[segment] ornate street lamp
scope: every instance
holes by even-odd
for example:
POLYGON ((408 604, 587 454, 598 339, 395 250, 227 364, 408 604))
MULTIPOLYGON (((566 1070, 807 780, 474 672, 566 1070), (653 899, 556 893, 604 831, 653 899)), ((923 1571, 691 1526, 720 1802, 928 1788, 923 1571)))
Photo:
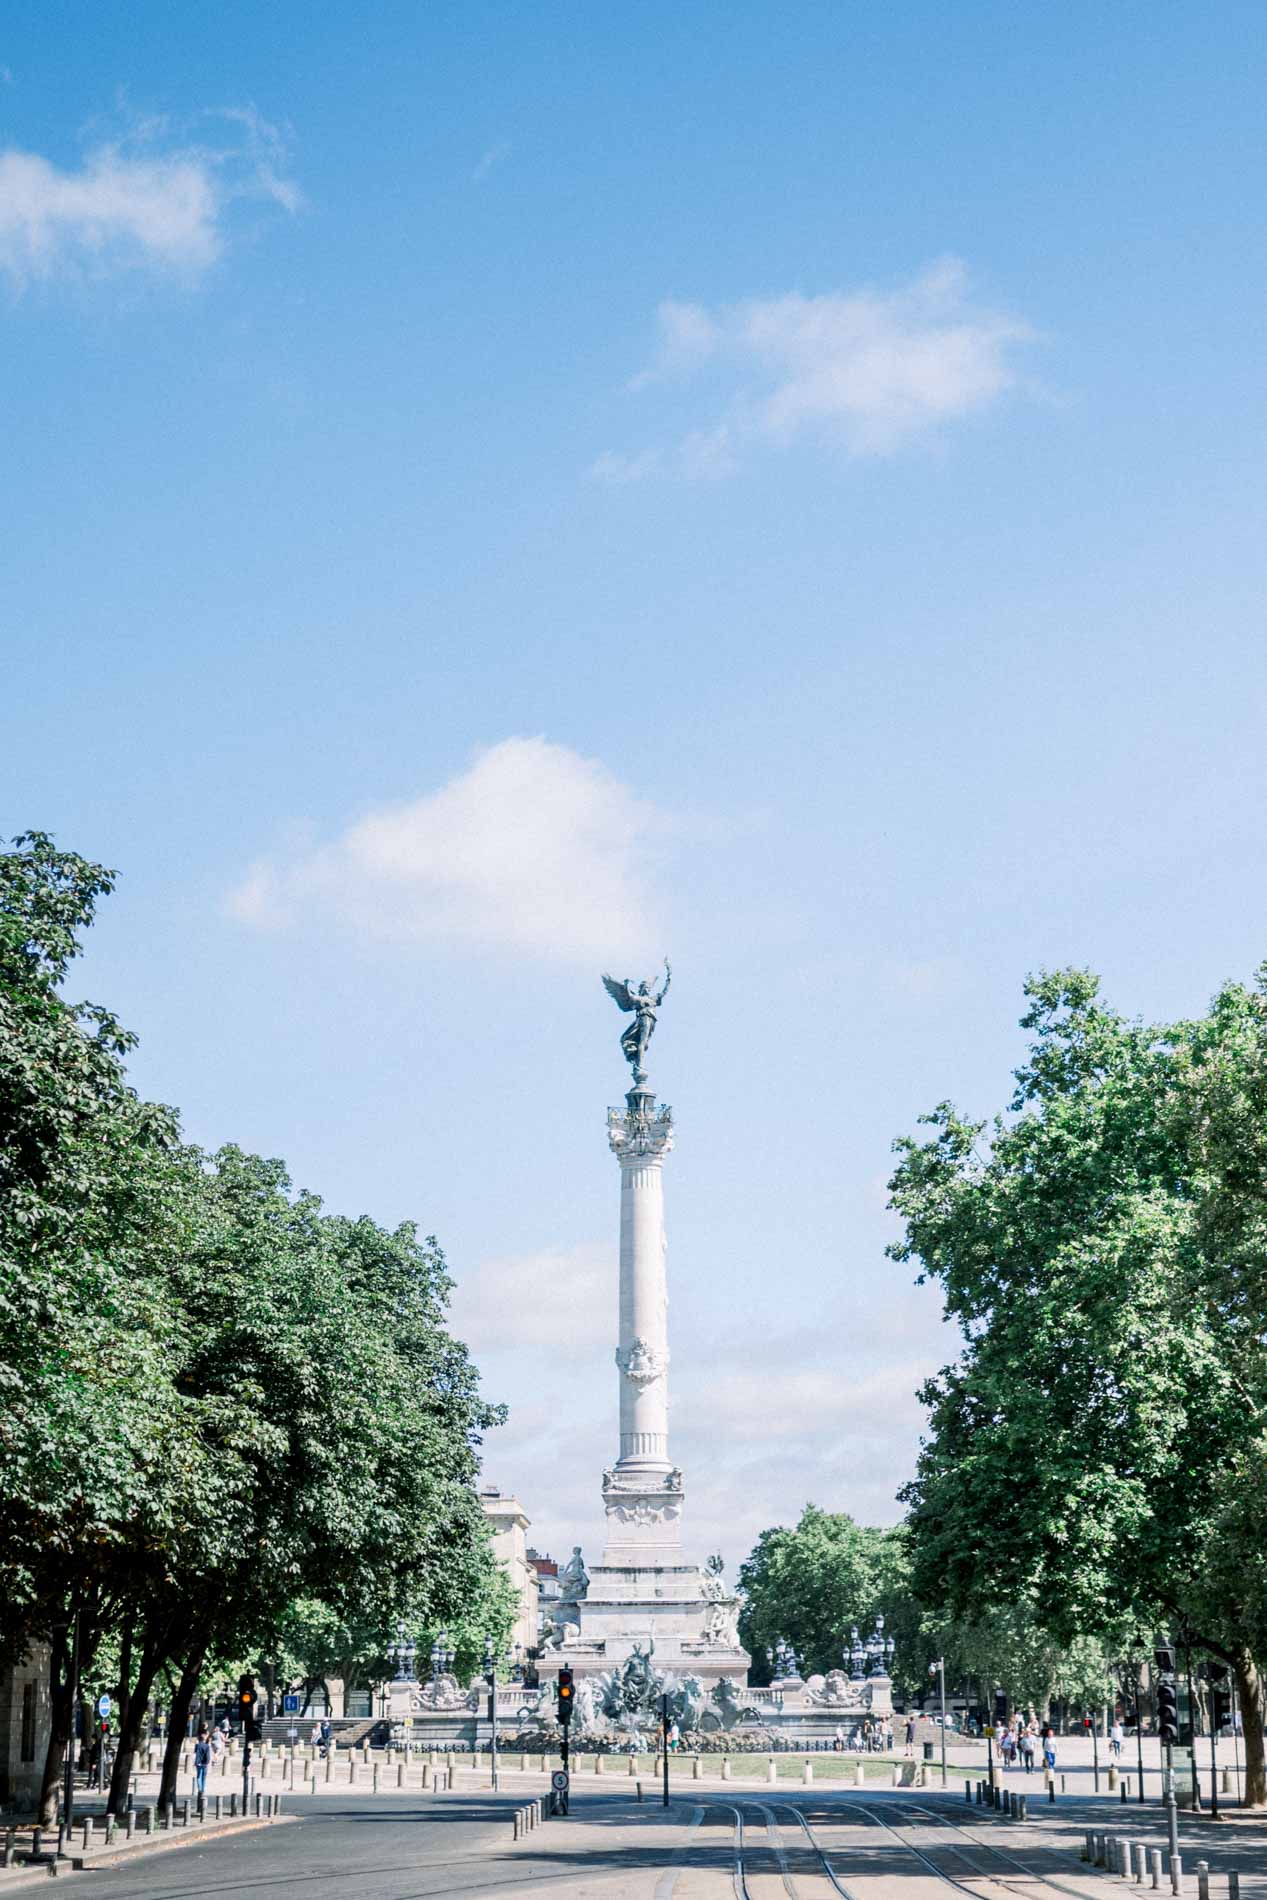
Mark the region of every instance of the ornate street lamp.
POLYGON ((850 1643, 842 1649, 842 1659, 849 1667, 851 1681, 861 1681, 864 1677, 867 1652, 860 1640, 857 1626, 851 1626, 850 1635, 850 1643))
POLYGON ((448 1674, 452 1667, 454 1655, 447 1630, 441 1630, 432 1644, 430 1655, 432 1677, 434 1681, 438 1681, 440 1677, 448 1674))

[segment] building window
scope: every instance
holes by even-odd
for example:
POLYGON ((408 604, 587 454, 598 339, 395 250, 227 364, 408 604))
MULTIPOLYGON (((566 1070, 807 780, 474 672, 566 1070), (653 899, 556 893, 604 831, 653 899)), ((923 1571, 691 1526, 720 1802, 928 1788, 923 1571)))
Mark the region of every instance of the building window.
POLYGON ((36 1686, 34 1681, 29 1679, 23 1683, 20 1757, 23 1763, 35 1761, 36 1745, 36 1686))

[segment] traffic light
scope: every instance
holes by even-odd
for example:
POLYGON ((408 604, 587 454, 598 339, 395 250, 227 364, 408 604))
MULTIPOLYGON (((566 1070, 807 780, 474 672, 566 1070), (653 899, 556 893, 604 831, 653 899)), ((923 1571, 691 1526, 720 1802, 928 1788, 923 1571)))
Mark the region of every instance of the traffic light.
POLYGON ((1157 1688, 1157 1712, 1160 1741, 1164 1747, 1177 1745, 1179 1737, 1176 1688, 1173 1681, 1162 1681, 1157 1688))
POLYGON ((1006 1691, 1000 1688, 995 1690, 994 1699, 994 1717, 996 1726, 1006 1726, 1007 1722, 1008 1710, 1007 1706, 1008 1700, 1006 1691))
POLYGON ((256 1694, 253 1674, 246 1673, 239 1677, 238 1684, 237 1706, 244 1739, 250 1742, 262 1740, 262 1730, 255 1718, 256 1694))
POLYGON ((557 1688, 558 1720, 565 1728, 571 1720, 575 1704, 573 1669, 564 1667, 559 1669, 557 1688))
POLYGON ((1175 1675, 1175 1653, 1173 1647, 1166 1645, 1157 1645, 1153 1651, 1155 1672, 1160 1676, 1175 1675))
POLYGON ((1210 1662, 1207 1668, 1208 1678, 1211 1686, 1212 1726, 1216 1734, 1232 1722, 1232 1705, 1229 1673, 1226 1665, 1210 1662))
POLYGON ((109 1736, 110 1732, 110 1724, 108 1719, 102 1718, 99 1722, 99 1732, 103 1740, 109 1736))
POLYGON ((1083 1722, 1084 1731, 1088 1733, 1092 1730, 1093 1722, 1090 1715, 1084 1715, 1083 1722))

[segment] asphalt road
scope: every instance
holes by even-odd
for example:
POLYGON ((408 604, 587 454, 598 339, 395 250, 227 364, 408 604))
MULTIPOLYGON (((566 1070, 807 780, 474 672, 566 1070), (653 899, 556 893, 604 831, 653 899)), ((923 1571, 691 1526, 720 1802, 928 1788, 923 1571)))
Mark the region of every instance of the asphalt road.
MULTIPOLYGON (((516 1843, 511 1818, 529 1792, 377 1795, 354 1793, 287 1798, 296 1819, 83 1873, 86 1900, 196 1900, 227 1892, 252 1900, 350 1900, 420 1900, 435 1895, 467 1900, 787 1900, 1002 1900, 1103 1900, 1122 1883, 1078 1860, 1083 1827, 1093 1826, 1164 1845, 1163 1817, 1156 1807, 1139 1811, 1103 1797, 1040 1805, 1030 1824, 1017 1825, 954 1797, 933 1793, 742 1789, 732 1785, 683 1790, 667 1812, 651 1799, 639 1805, 627 1789, 577 1789, 571 1817, 548 1821, 516 1843)), ((1198 1855, 1211 1863, 1212 1900, 1228 1900, 1227 1873, 1241 1872, 1243 1900, 1267 1900, 1267 1831, 1259 1818, 1243 1815, 1217 1826, 1185 1816, 1182 1832, 1188 1896, 1196 1900, 1192 1872, 1198 1855)))
POLYGON ((691 1815, 652 1808, 638 1809, 626 1793, 587 1791, 573 1819, 548 1821, 517 1843, 513 1840, 512 1813, 530 1797, 525 1794, 316 1796, 287 1802, 297 1819, 76 1876, 76 1886, 114 1900, 205 1900, 208 1893, 232 1893, 255 1900, 294 1895, 299 1900, 420 1900, 425 1896, 543 1896, 556 1886, 572 1900, 654 1894, 656 1870, 672 1860, 671 1839, 679 1836, 691 1815))

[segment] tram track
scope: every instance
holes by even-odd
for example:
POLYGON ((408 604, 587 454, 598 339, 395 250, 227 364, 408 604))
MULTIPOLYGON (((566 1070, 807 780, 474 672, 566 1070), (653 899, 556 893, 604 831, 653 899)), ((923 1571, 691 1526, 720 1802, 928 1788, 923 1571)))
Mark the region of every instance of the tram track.
MULTIPOLYGON (((872 1804, 846 1799, 826 1811, 805 1812, 805 1805, 789 1799, 768 1801, 708 1802, 706 1812, 728 1818, 731 1831, 730 1885, 735 1900, 765 1900, 776 1881, 789 1900, 827 1900, 828 1891, 839 1900, 861 1900, 837 1865, 850 1851, 824 1842, 819 1831, 831 1824, 873 1828, 892 1838, 928 1875, 972 1900, 988 1900, 984 1887, 1033 1900, 1036 1886, 1071 1900, 1087 1900, 1087 1890, 1031 1865, 1006 1848, 967 1829, 949 1815, 912 1803, 895 1804, 889 1813, 872 1804), (936 1847, 910 1838, 916 1828, 936 1828, 944 1840, 936 1847), (792 1844, 783 1837, 788 1825, 798 1831, 792 1844), (946 1866, 948 1856, 961 1864, 946 1866)), ((859 1878, 865 1881, 871 1875, 859 1869, 859 1878)))

